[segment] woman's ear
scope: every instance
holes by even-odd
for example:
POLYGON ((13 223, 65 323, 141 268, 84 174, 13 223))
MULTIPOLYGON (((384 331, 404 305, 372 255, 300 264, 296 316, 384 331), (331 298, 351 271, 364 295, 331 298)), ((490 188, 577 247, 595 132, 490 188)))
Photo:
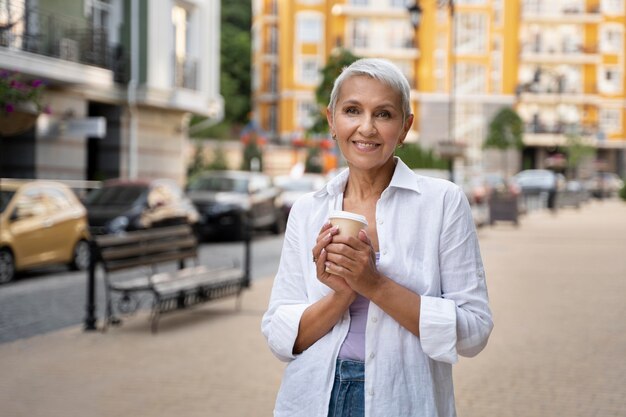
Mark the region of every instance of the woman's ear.
POLYGON ((335 135, 333 121, 331 110, 327 107, 326 110, 326 116, 329 127, 329 131, 334 138, 335 135))
POLYGON ((400 138, 400 143, 401 145, 404 141, 413 123, 414 119, 414 115, 410 114, 407 118, 404 124, 403 129, 403 133, 400 138))

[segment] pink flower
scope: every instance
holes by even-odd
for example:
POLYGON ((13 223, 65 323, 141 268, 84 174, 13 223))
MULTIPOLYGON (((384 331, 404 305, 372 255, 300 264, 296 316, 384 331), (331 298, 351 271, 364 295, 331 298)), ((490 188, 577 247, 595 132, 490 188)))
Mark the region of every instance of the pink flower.
POLYGON ((13 104, 11 103, 7 103, 5 106, 5 111, 8 113, 12 113, 15 109, 13 104))
POLYGON ((37 79, 36 79, 32 81, 31 84, 32 87, 36 88, 42 85, 44 83, 41 80, 37 79))

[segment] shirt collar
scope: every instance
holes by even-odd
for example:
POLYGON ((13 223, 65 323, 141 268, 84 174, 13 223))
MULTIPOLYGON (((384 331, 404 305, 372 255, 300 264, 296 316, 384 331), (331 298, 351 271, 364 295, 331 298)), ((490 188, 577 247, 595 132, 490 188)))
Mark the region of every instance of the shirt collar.
MULTIPOLYGON (((418 185, 418 177, 399 157, 393 157, 396 165, 389 187, 398 188, 402 188, 414 191, 420 193, 418 185)), ((327 185, 315 193, 315 197, 321 197, 325 195, 335 196, 344 191, 349 175, 349 169, 345 169, 327 183, 327 185)))

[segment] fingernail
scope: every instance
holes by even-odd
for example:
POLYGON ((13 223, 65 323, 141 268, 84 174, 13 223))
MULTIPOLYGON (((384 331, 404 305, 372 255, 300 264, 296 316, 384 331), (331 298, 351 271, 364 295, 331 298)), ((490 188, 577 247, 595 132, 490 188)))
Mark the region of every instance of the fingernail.
POLYGON ((326 234, 325 240, 330 240, 332 239, 332 235, 330 232, 327 236, 326 234))

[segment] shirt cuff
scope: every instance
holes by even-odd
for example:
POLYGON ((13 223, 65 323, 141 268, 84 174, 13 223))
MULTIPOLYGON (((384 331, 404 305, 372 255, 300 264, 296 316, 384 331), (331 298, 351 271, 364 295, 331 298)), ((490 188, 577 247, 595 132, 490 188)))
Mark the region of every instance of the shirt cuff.
POLYGON ((420 340, 422 349, 427 356, 434 360, 453 364, 458 361, 458 355, 456 349, 457 336, 456 331, 456 306, 454 300, 428 296, 421 296, 420 319, 420 340))
POLYGON ((289 361, 295 359, 296 355, 293 354, 293 347, 298 333, 300 320, 303 313, 310 304, 295 304, 293 305, 284 305, 279 307, 272 316, 268 340, 268 344, 274 355, 283 361, 289 361))

